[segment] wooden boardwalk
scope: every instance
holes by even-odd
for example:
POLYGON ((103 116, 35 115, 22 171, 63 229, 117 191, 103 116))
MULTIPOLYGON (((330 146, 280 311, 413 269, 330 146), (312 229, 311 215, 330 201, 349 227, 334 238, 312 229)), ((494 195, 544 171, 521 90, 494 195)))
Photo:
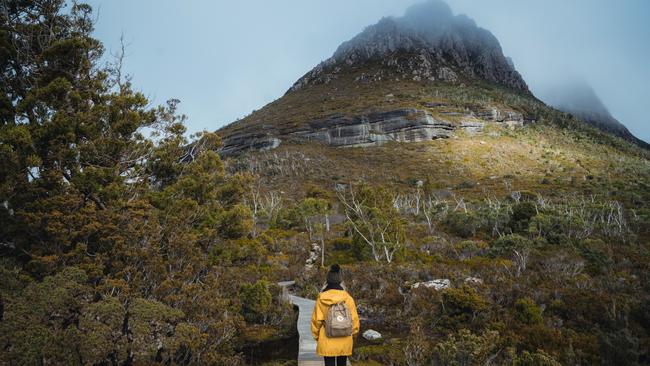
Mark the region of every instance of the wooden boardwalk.
POLYGON ((290 301, 299 308, 298 321, 297 326, 299 337, 299 344, 298 365, 300 366, 323 365, 323 357, 316 355, 316 346, 317 342, 313 339, 311 332, 311 316, 315 305, 315 301, 292 295, 289 296, 290 301))
MULTIPOLYGON (((323 357, 316 354, 316 342, 313 338, 311 332, 311 317, 316 301, 289 294, 288 288, 294 285, 295 281, 284 281, 277 284, 283 287, 284 294, 291 303, 298 307, 299 311, 297 325, 299 341, 298 366, 324 366, 323 357)), ((349 360, 347 365, 350 365, 349 360)))

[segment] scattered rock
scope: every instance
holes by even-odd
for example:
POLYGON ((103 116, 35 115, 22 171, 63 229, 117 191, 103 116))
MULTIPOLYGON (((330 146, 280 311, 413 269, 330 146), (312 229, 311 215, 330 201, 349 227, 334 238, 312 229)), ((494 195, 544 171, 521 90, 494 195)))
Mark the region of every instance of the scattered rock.
POLYGON ((438 70, 438 78, 445 81, 451 82, 455 82, 459 79, 457 75, 454 71, 447 67, 443 67, 438 70))
POLYGON ((335 191, 340 192, 345 191, 347 188, 347 184, 341 183, 335 183, 335 191))
POLYGON ((423 282, 418 282, 412 285, 411 287, 415 289, 415 288, 419 288, 421 286, 428 288, 432 288, 436 290, 440 290, 449 288, 451 287, 451 283, 449 279, 434 279, 434 280, 423 282))
POLYGON ((364 332, 363 332, 362 336, 367 340, 372 341, 380 340, 382 337, 381 333, 371 329, 369 329, 364 332))
POLYGON ((483 285, 483 281, 481 278, 473 277, 468 277, 463 281, 467 284, 483 285))
POLYGON ((311 266, 316 263, 320 258, 320 246, 313 242, 312 247, 312 248, 309 253, 309 256, 305 262, 307 266, 311 266))

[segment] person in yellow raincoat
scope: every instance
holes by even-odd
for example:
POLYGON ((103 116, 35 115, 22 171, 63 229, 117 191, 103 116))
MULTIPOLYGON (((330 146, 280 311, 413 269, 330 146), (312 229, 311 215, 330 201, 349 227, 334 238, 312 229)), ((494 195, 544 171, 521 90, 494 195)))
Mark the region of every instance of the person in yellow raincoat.
POLYGON ((317 347, 316 351, 318 355, 324 356, 325 366, 343 366, 347 365, 347 357, 352 355, 353 343, 353 336, 330 338, 326 337, 325 324, 325 320, 330 306, 344 301, 349 309, 352 322, 352 335, 356 335, 359 331, 360 325, 355 303, 353 299, 345 289, 342 284, 341 270, 338 264, 334 264, 330 269, 327 275, 327 283, 317 298, 312 316, 311 331, 313 336, 317 341, 317 347))

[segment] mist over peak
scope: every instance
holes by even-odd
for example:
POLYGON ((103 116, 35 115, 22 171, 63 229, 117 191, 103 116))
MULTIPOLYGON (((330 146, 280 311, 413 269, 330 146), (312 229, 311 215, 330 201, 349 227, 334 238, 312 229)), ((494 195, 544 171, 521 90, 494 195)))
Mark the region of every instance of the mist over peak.
POLYGON ((582 78, 576 77, 564 79, 562 82, 552 86, 548 86, 538 92, 538 96, 546 103, 564 111, 583 114, 588 113, 595 117, 604 118, 613 118, 609 111, 590 84, 582 78))
POLYGON ((410 26, 415 30, 426 31, 433 31, 438 30, 453 23, 455 19, 451 9, 444 1, 428 1, 427 2, 416 4, 408 8, 403 16, 397 19, 405 25, 410 26))
POLYGON ((402 17, 384 17, 375 24, 367 27, 356 36, 340 45, 332 57, 319 65, 296 82, 290 90, 296 90, 309 84, 327 83, 336 78, 338 73, 346 69, 358 70, 379 65, 379 69, 363 75, 364 81, 393 80, 411 79, 417 81, 441 81, 453 83, 480 80, 499 84, 529 94, 528 86, 519 73, 515 70, 513 62, 504 56, 498 40, 491 32, 477 26, 474 20, 464 15, 454 15, 451 9, 444 1, 431 0, 411 6, 402 17))
POLYGON ((562 111, 573 114, 578 118, 604 131, 615 135, 646 148, 650 147, 647 143, 637 138, 620 122, 613 116, 592 87, 584 78, 575 76, 567 76, 561 82, 541 88, 537 92, 537 96, 546 103, 562 111))
POLYGON ((448 4, 443 1, 435 0, 430 0, 425 2, 413 5, 407 9, 405 13, 402 17, 394 18, 396 22, 400 23, 403 27, 419 33, 432 39, 436 39, 444 34, 444 32, 457 31, 464 29, 471 30, 478 28, 475 21, 466 15, 462 14, 454 15, 448 4))

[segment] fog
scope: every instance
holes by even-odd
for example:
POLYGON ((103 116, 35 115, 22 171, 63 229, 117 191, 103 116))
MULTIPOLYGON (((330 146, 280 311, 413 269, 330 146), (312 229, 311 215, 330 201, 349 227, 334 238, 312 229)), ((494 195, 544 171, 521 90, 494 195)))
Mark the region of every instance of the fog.
MULTIPOLYGON (((175 97, 182 101, 181 111, 188 114, 190 131, 212 130, 243 116, 279 97, 301 76, 321 61, 331 56, 338 46, 384 16, 400 16, 411 5, 420 2, 415 0, 275 0, 222 1, 196 0, 184 2, 169 0, 89 0, 90 4, 99 10, 96 35, 111 50, 118 50, 120 36, 123 32, 129 46, 125 69, 133 76, 133 83, 158 104, 175 97)), ((650 21, 650 2, 643 0, 555 0, 537 1, 515 0, 448 0, 454 14, 465 14, 479 26, 488 30, 499 40, 505 55, 510 57, 534 93, 539 96, 572 78, 581 78, 590 85, 610 112, 640 138, 650 141, 650 121, 645 109, 650 93, 650 21)))

